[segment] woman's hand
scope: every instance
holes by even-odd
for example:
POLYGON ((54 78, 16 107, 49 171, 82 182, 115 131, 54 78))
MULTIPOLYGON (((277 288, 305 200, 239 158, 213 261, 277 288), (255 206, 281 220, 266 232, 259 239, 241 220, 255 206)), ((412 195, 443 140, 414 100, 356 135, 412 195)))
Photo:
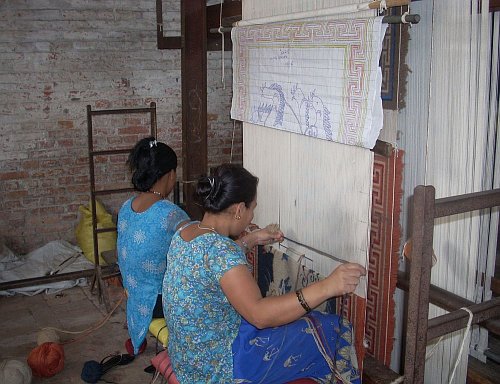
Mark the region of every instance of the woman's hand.
POLYGON ((235 241, 242 246, 244 252, 246 252, 257 245, 267 245, 278 242, 282 242, 284 239, 284 235, 279 228, 277 224, 271 224, 260 230, 256 224, 250 224, 247 229, 248 233, 235 241))
POLYGON ((340 296, 354 291, 359 283, 360 277, 366 275, 366 271, 364 267, 356 263, 345 263, 337 267, 324 281, 328 297, 340 296))
POLYGON ((250 233, 255 236, 255 244, 261 245, 265 245, 284 241, 284 235, 277 225, 271 224, 263 228, 250 233))

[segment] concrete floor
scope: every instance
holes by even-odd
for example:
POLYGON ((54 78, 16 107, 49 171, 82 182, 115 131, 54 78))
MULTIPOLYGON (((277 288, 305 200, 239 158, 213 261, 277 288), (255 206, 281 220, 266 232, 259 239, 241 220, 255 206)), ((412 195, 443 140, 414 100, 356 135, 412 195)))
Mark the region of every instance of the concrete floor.
MULTIPOLYGON (((90 287, 74 287, 53 295, 41 294, 33 296, 16 295, 9 297, 0 296, 0 339, 2 343, 0 350, 0 359, 14 359, 26 362, 28 355, 37 345, 37 337, 42 327, 53 327, 70 331, 81 331, 97 325, 107 316, 104 304, 100 304, 97 296, 91 294, 90 287)), ((32 384, 41 383, 47 384, 60 383, 68 384, 75 383, 84 383, 80 376, 85 362, 91 360, 99 362, 109 354, 126 354, 125 342, 128 338, 125 315, 125 301, 123 300, 107 321, 101 327, 82 339, 63 345, 65 355, 64 362, 64 369, 53 377, 44 379, 33 377, 32 384)), ((153 375, 145 372, 144 368, 150 365, 150 359, 156 355, 156 339, 149 334, 147 349, 128 365, 114 367, 101 377, 108 382, 120 384, 134 383, 151 383, 153 375)), ((122 296, 123 289, 115 286, 108 286, 112 308, 116 305, 122 296)), ((62 342, 83 336, 59 333, 62 342)))
MULTIPOLYGON (((90 287, 74 287, 55 294, 40 294, 33 296, 18 295, 10 297, 0 296, 0 359, 14 359, 25 362, 29 354, 37 345, 37 337, 42 327, 51 327, 71 331, 79 331, 98 326, 108 314, 104 305, 99 303, 98 297, 90 292, 90 287)), ((112 307, 118 306, 109 319, 100 327, 86 336, 59 333, 61 342, 69 341, 74 338, 80 339, 63 345, 65 355, 64 362, 64 369, 51 378, 32 378, 32 384, 62 384, 85 383, 80 377, 84 363, 90 360, 100 361, 108 355, 127 353, 124 343, 128 338, 125 315, 125 300, 120 301, 123 295, 123 289, 109 284, 108 289, 112 307)), ((101 377, 108 383, 121 384, 132 384, 151 383, 153 375, 144 371, 161 346, 157 346, 156 339, 149 333, 147 349, 128 365, 114 367, 101 377)), ((500 365, 490 361, 484 364, 469 358, 469 373, 467 383, 474 384, 489 384, 496 383, 500 365)))

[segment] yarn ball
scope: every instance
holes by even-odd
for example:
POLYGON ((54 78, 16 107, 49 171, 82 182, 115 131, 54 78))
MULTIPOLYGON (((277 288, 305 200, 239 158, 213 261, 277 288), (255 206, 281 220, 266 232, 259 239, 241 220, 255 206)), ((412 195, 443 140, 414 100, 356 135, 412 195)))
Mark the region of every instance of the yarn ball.
POLYGON ((102 364, 96 361, 92 360, 84 363, 84 365, 82 369, 81 378, 84 381, 88 383, 97 383, 100 379, 103 374, 103 369, 102 364))
POLYGON ((48 342, 59 343, 60 339, 58 334, 55 330, 51 329, 44 329, 40 331, 39 331, 37 335, 37 345, 40 345, 46 342, 48 342))
POLYGON ((32 380, 32 373, 30 367, 24 362, 16 360, 2 360, 0 363, 0 383, 7 384, 30 384, 32 380))
MULTIPOLYGON (((125 347, 127 351, 128 354, 134 356, 134 351, 132 343, 130 338, 128 339, 127 339, 125 343, 125 347)), ((139 348, 138 353, 139 354, 143 353, 147 346, 147 341, 146 338, 139 348)))
POLYGON ((64 367, 64 351, 61 344, 50 342, 45 342, 32 350, 27 359, 29 367, 30 366, 34 376, 39 377, 51 377, 60 372, 64 367))

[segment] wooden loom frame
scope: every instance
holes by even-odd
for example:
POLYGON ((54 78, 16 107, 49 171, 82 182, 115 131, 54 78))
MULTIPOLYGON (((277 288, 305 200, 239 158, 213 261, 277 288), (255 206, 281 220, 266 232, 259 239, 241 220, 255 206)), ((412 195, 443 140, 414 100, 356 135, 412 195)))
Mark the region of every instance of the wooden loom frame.
POLYGON ((426 346, 428 341, 449 333, 465 328, 469 317, 468 313, 460 308, 466 307, 473 313, 472 324, 480 324, 494 333, 500 334, 499 322, 492 319, 500 317, 500 297, 495 298, 476 304, 430 284, 431 276, 433 245, 434 219, 472 211, 500 206, 500 189, 496 189, 436 199, 434 186, 420 186, 415 187, 413 199, 412 237, 413 241, 412 258, 408 280, 404 273, 400 273, 398 280, 398 287, 408 291, 409 295, 407 308, 406 349, 404 360, 404 376, 399 375, 372 359, 365 360, 365 372, 368 383, 391 383, 401 378, 407 384, 424 382, 426 346), (428 320, 430 302, 451 312, 428 320))
POLYGON ((104 283, 105 279, 119 276, 120 272, 117 263, 113 263, 104 266, 100 264, 98 248, 98 234, 101 233, 116 231, 116 227, 105 228, 99 229, 97 225, 96 200, 97 196, 107 195, 134 191, 134 188, 108 189, 96 189, 94 157, 99 156, 109 156, 129 153, 133 148, 99 150, 95 150, 93 140, 93 116, 128 114, 150 114, 150 135, 157 138, 156 102, 151 102, 149 107, 92 110, 90 105, 86 106, 87 121, 89 172, 90 198, 90 206, 92 217, 92 235, 94 258, 94 267, 87 269, 64 273, 58 273, 50 275, 16 280, 0 283, 0 291, 15 289, 34 286, 63 281, 92 277, 91 292, 96 288, 99 302, 103 302, 107 311, 111 311, 111 306, 108 291, 104 283))

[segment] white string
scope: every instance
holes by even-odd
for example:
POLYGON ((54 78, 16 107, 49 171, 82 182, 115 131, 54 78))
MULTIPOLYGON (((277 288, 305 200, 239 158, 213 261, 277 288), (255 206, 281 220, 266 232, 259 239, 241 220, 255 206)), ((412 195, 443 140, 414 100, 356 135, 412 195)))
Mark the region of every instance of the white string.
POLYGON ((401 23, 404 24, 408 24, 411 23, 406 20, 406 16, 410 15, 409 14, 409 11, 407 11, 403 13, 401 17, 401 23))
POLYGON ((457 367, 461 358, 464 347, 465 341, 467 337, 470 330, 473 318, 473 314, 468 308, 464 307, 463 307, 459 309, 461 309, 467 312, 468 312, 469 316, 468 322, 464 334, 456 360, 448 383, 451 384, 453 380, 457 367))
POLYGON ((379 8, 379 12, 381 13, 388 9, 387 8, 386 0, 381 0, 380 3, 379 8))
POLYGON ((222 77, 221 82, 222 80, 223 89, 225 89, 225 64, 224 60, 225 56, 225 40, 224 33, 222 30, 222 20, 223 4, 224 0, 220 0, 220 20, 218 31, 221 35, 221 49, 222 47, 221 54, 221 69, 222 73, 221 75, 222 77))
MULTIPOLYGON (((425 151, 424 158, 425 156, 424 169, 423 182, 426 183, 428 177, 429 153, 429 139, 431 108, 431 103, 429 102, 427 106, 427 115, 426 128, 425 138, 426 136, 425 145, 425 151)), ((432 5, 432 10, 431 31, 430 35, 434 37, 435 14, 434 10, 435 2, 432 5)), ((433 82, 429 81, 427 92, 428 100, 432 100, 432 83, 433 82)), ((429 74, 429 78, 432 78, 433 72, 434 71, 433 60, 430 60, 429 74)), ((434 53, 434 40, 432 37, 431 41, 430 56, 433 57, 434 53)))
MULTIPOLYGON (((396 110, 400 111, 399 110, 400 88, 401 88, 400 81, 400 76, 402 68, 401 67, 401 53, 402 47, 401 49, 402 43, 402 27, 398 25, 399 32, 398 53, 398 65, 397 78, 396 99, 396 110)), ((402 7, 399 8, 402 10, 402 7)))
MULTIPOLYGON (((390 212, 391 226, 390 245, 389 249, 391 254, 393 249, 394 243, 394 238, 395 226, 394 219, 395 217, 394 212, 396 201, 396 172, 397 168, 396 166, 399 155, 399 150, 397 144, 398 143, 394 143, 393 167, 392 171, 393 173, 392 182, 391 201, 392 211, 390 212)), ((392 273, 394 267, 398 268, 398 263, 394 266, 392 257, 389 257, 389 269, 392 273)), ((386 291, 386 302, 390 302, 391 293, 389 288, 386 291)), ((386 317, 386 324, 389 324, 389 317, 393 315, 387 310, 385 315, 386 317)), ((387 346, 388 345, 384 344, 384 356, 387 352, 387 346)), ((368 297, 368 285, 367 283, 366 293, 366 297, 368 297)), ((365 319, 365 325, 366 323, 366 317, 365 319)))
POLYGON ((441 336, 438 340, 433 346, 430 351, 426 353, 426 355, 425 360, 427 361, 433 355, 444 336, 441 336))
POLYGON ((388 384, 397 384, 401 383, 405 380, 405 376, 401 376, 399 377, 393 381, 388 384))
POLYGON ((233 120, 232 140, 231 141, 230 159, 230 163, 232 163, 233 157, 234 142, 235 134, 236 120, 233 120))

